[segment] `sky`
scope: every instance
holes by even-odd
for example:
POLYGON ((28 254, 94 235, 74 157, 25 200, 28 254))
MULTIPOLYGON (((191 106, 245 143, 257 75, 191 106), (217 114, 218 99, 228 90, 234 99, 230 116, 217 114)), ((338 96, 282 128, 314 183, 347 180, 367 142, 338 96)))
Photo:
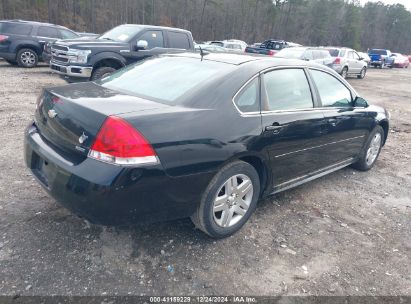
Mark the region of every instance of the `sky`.
POLYGON ((399 3, 404 5, 407 9, 411 11, 411 0, 360 0, 360 1, 363 5, 367 2, 376 2, 380 1, 386 4, 394 4, 399 3))

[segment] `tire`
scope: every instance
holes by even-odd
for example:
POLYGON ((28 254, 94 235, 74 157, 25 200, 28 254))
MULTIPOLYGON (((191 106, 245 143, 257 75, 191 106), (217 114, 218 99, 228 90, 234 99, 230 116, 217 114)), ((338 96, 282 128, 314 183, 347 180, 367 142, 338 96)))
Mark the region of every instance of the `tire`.
POLYGON ((383 145, 384 137, 384 131, 382 127, 378 125, 374 129, 370 134, 365 146, 364 150, 362 151, 358 160, 352 167, 358 170, 363 171, 367 171, 371 169, 374 165, 380 153, 381 149, 383 145), (375 139, 379 137, 379 140, 375 139))
POLYGON ((9 60, 4 60, 11 65, 16 66, 19 64, 15 61, 9 60))
POLYGON ((345 66, 341 72, 341 76, 345 79, 347 78, 348 74, 348 68, 346 67, 345 66))
POLYGON ((360 79, 364 79, 366 75, 367 69, 368 68, 364 67, 363 68, 360 73, 361 74, 357 75, 357 78, 360 79))
POLYGON ((19 50, 17 54, 17 62, 20 67, 28 68, 32 68, 38 65, 38 57, 37 53, 33 50, 28 48, 24 48, 20 50, 19 50))
POLYGON ((392 64, 388 67, 391 69, 395 68, 394 67, 394 64, 392 64))
POLYGON ((91 78, 92 81, 100 79, 108 76, 114 72, 116 71, 116 69, 111 67, 100 67, 95 70, 91 78))
POLYGON ((250 164, 240 161, 235 161, 222 168, 211 181, 203 195, 200 204, 195 213, 190 217, 197 228, 201 230, 213 238, 225 238, 237 232, 247 221, 255 210, 260 193, 260 182, 258 173, 250 164), (234 180, 238 187, 232 191, 227 187, 233 184, 234 180), (241 210, 241 214, 236 212, 241 210))

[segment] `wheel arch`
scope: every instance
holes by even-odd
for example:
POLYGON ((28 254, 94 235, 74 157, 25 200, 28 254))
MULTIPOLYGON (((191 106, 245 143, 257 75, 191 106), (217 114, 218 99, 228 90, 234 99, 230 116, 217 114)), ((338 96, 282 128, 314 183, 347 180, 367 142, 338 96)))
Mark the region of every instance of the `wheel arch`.
POLYGON ((42 52, 38 46, 31 44, 23 43, 16 46, 16 59, 17 57, 17 53, 22 49, 27 48, 25 49, 30 49, 36 52, 37 56, 39 56, 40 57, 42 52))
POLYGON ((116 58, 106 58, 98 61, 93 65, 93 69, 95 70, 101 67, 111 67, 117 69, 119 69, 125 66, 121 61, 116 58))
POLYGON ((383 145, 385 145, 388 135, 389 129, 389 122, 387 120, 383 120, 378 123, 378 125, 379 125, 383 128, 384 132, 384 138, 383 145))

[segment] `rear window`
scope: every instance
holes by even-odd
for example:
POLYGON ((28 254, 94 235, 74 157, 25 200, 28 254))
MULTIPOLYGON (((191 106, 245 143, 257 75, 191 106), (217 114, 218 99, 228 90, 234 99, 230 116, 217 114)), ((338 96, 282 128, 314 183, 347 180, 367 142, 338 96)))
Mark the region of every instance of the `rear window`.
POLYGON ((330 49, 328 50, 331 56, 334 57, 338 57, 339 55, 339 51, 340 53, 339 49, 330 49))
POLYGON ((387 55, 387 51, 385 50, 374 50, 376 49, 372 50, 369 52, 370 54, 383 55, 387 55))
POLYGON ((30 34, 32 30, 32 26, 27 24, 9 23, 0 23, 0 32, 6 34, 24 35, 28 35, 30 34))
POLYGON ((222 76, 231 71, 229 64, 205 60, 203 61, 197 58, 177 57, 162 57, 157 59, 146 60, 127 67, 103 79, 97 83, 107 88, 121 92, 125 94, 134 95, 142 98, 154 100, 172 105, 180 104, 179 100, 185 95, 190 93, 212 81, 218 76, 222 76))
POLYGON ((168 32, 169 39, 171 48, 183 49, 187 50, 191 49, 190 45, 190 41, 187 34, 178 32, 168 32))

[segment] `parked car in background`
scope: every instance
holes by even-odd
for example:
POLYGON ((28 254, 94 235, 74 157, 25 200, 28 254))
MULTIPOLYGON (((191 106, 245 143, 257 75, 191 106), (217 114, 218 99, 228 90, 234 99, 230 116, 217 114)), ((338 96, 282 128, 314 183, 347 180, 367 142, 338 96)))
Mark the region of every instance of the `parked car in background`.
POLYGON ((66 77, 71 81, 86 80, 95 80, 106 77, 115 71, 129 64, 157 55, 167 53, 190 51, 194 51, 194 44, 191 32, 183 29, 145 25, 125 24, 116 27, 105 33, 96 39, 83 40, 85 39, 62 40, 53 44, 51 48, 52 56, 50 63, 50 68, 54 71, 66 77))
POLYGON ((367 68, 368 64, 364 60, 355 50, 349 48, 339 47, 325 47, 325 49, 329 51, 330 55, 334 58, 334 60, 331 67, 344 78, 346 78, 349 76, 358 76, 356 77, 362 79, 366 76, 367 68))
POLYGON ((357 52, 360 56, 367 64, 367 66, 369 66, 371 61, 371 59, 367 53, 363 52, 357 52))
POLYGON ((392 55, 391 51, 386 49, 373 49, 368 52, 368 54, 371 59, 370 65, 376 67, 382 68, 386 67, 393 68, 394 66, 394 58, 390 56, 392 55))
POLYGON ((247 43, 243 41, 234 39, 228 39, 230 40, 216 41, 212 41, 208 43, 211 45, 217 45, 217 46, 229 49, 232 51, 240 52, 244 52, 247 46, 247 43))
POLYGON ((211 44, 195 44, 194 48, 195 50, 195 51, 199 52, 201 47, 201 50, 214 53, 226 53, 230 51, 228 49, 217 45, 211 44))
POLYGON ((411 55, 408 55, 408 58, 411 63, 411 55))
POLYGON ((290 46, 291 45, 287 42, 282 40, 277 40, 269 39, 271 40, 267 40, 262 43, 257 47, 251 46, 246 47, 245 52, 248 53, 253 53, 257 54, 273 56, 274 55, 281 50, 285 48, 289 48, 290 46))
POLYGON ((94 222, 111 225, 132 224, 190 217, 197 227, 215 239, 226 237, 238 231, 248 220, 256 208, 259 199, 291 188, 351 165, 361 171, 371 170, 388 136, 389 120, 387 112, 381 107, 371 106, 338 74, 318 64, 296 60, 227 54, 211 54, 201 57, 197 53, 159 56, 119 71, 99 81, 45 89, 40 96, 34 119, 25 132, 25 163, 37 180, 51 196, 72 211, 94 222))
POLYGON ((280 51, 274 55, 276 57, 305 60, 306 61, 313 61, 317 63, 325 65, 332 68, 333 63, 335 59, 330 55, 329 51, 323 48, 307 47, 294 47, 292 48, 286 48, 280 51))
POLYGON ((38 63, 38 62, 43 60, 43 52, 45 44, 51 42, 61 39, 74 39, 82 37, 79 34, 69 29, 62 26, 46 23, 17 20, 5 20, 0 22, 0 57, 4 58, 9 63, 13 65, 18 65, 22 67, 29 68, 35 67, 38 63))
POLYGON ((394 66, 398 68, 408 68, 410 62, 408 57, 403 55, 399 53, 394 53, 390 56, 394 58, 394 66))

